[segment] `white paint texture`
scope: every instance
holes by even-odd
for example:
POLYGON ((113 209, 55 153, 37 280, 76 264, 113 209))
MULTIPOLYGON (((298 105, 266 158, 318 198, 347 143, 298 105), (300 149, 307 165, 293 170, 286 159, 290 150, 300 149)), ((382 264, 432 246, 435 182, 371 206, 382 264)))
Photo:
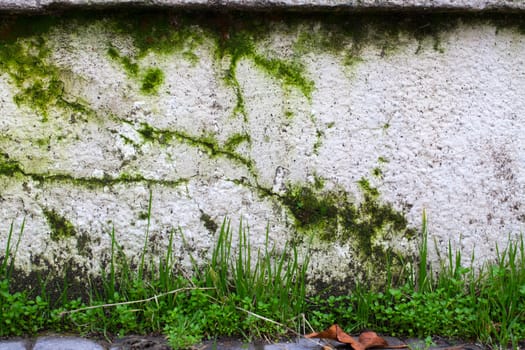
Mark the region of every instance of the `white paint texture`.
MULTIPOLYGON (((86 271, 98 271, 109 253, 111 228, 130 257, 141 253, 147 228, 148 197, 153 193, 149 248, 154 252, 165 251, 170 231, 180 227, 190 246, 177 239, 174 250, 181 266, 190 267, 188 247, 198 259, 206 258, 215 236, 204 226, 203 213, 219 224, 229 216, 235 228, 240 217, 249 226, 254 247, 262 246, 267 224, 271 240, 279 246, 304 235, 280 197, 296 184, 312 187, 317 177, 325 180, 324 191, 341 190, 356 204, 364 199, 357 182, 364 177, 380 192, 379 200, 407 216, 410 227, 419 228, 424 209, 428 215, 431 236, 443 251, 450 241, 468 257, 473 250, 481 260, 495 256, 492 249, 525 229, 525 37, 512 28, 499 29, 479 21, 439 33, 439 41, 429 38, 419 41, 402 33, 392 46, 386 38, 364 40, 351 65, 345 64, 352 45, 336 53, 314 47, 305 51, 295 44, 304 33, 317 32, 316 26, 301 26, 286 30, 277 24, 264 40, 255 43, 259 56, 300 64, 305 78, 313 83, 311 93, 260 68, 251 56, 241 57, 233 66, 229 55, 217 60, 215 42, 197 27, 192 28, 203 40, 186 43, 182 50, 165 53, 150 51, 141 56, 130 35, 115 32, 105 21, 85 24, 56 27, 44 36, 49 53, 43 62, 56 68, 64 89, 63 99, 84 104, 86 111, 78 112, 56 104, 48 109, 47 120, 29 104, 16 105, 14 96, 22 90, 14 81, 13 70, 3 70, 0 81, 0 151, 4 156, 0 187, 1 249, 5 249, 9 221, 14 220, 15 231, 26 218, 16 263, 25 270, 42 268, 44 261, 57 267, 73 263, 86 271), (165 77, 156 94, 142 93, 140 79, 131 75, 107 53, 110 46, 137 62, 140 76, 148 68, 160 68, 165 77), (54 240, 44 211, 53 211, 74 225, 75 236, 54 240), (228 140, 237 134, 250 137, 227 150, 228 140), (160 132, 149 139, 140 133, 146 124, 160 132), (7 164, 18 164, 22 171, 5 171, 7 164), (219 145, 214 149, 204 145, 210 138, 219 145), (237 80, 224 80, 229 69, 237 80), (244 103, 244 112, 239 109, 239 95, 244 103)), ((352 240, 315 243, 315 252, 311 254, 311 274, 329 270, 321 279, 351 280, 355 274, 362 278, 372 260, 358 255, 359 245, 352 240)), ((415 241, 388 234, 373 240, 372 246, 392 247, 405 253, 412 253, 415 241)), ((18 39, 32 47, 31 37, 18 39)), ((318 235, 316 227, 306 230, 318 235)))

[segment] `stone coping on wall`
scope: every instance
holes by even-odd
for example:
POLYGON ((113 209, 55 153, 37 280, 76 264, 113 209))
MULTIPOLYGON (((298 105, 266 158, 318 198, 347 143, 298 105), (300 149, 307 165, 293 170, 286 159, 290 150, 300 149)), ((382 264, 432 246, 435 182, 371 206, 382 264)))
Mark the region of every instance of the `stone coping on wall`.
POLYGON ((66 9, 96 9, 112 7, 139 7, 185 9, 200 8, 220 9, 269 10, 325 11, 415 11, 448 12, 456 11, 469 12, 521 12, 525 10, 525 0, 0 0, 0 11, 7 12, 48 12, 66 9))

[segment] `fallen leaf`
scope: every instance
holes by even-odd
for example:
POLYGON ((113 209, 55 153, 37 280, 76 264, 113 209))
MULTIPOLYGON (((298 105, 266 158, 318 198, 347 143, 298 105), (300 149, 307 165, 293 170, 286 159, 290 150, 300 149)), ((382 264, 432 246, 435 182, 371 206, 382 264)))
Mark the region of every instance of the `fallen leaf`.
POLYGON ((360 334, 358 339, 359 343, 360 343, 367 349, 374 347, 386 347, 388 346, 388 342, 383 338, 379 337, 375 332, 371 331, 367 331, 360 334))
POLYGON ((310 333, 310 334, 304 336, 307 338, 318 338, 334 340, 344 343, 349 344, 355 350, 365 350, 365 348, 355 339, 351 336, 346 333, 341 329, 339 325, 335 324, 321 332, 310 333))
POLYGON ((350 345, 355 350, 364 350, 374 348, 383 348, 396 349, 407 348, 409 345, 403 345, 389 346, 387 341, 372 331, 368 331, 361 333, 358 339, 356 339, 343 331, 339 325, 335 324, 321 332, 316 332, 305 335, 305 338, 317 338, 335 340, 350 345))

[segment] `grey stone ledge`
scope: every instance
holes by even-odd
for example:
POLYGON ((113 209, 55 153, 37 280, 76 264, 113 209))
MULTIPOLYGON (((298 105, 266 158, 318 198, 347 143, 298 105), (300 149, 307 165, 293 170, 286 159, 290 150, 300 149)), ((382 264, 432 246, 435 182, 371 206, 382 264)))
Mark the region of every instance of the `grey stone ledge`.
POLYGON ((0 350, 28 350, 30 347, 30 342, 26 340, 16 340, 12 339, 14 340, 0 341, 0 350))
POLYGON ((223 9, 266 10, 326 11, 414 11, 437 12, 525 12, 525 0, 0 0, 0 11, 6 12, 49 12, 67 9, 95 9, 115 7, 139 7, 185 9, 198 8, 223 9))
POLYGON ((98 344, 93 341, 87 339, 75 337, 67 337, 52 336, 46 337, 38 338, 32 350, 105 350, 102 346, 98 344))

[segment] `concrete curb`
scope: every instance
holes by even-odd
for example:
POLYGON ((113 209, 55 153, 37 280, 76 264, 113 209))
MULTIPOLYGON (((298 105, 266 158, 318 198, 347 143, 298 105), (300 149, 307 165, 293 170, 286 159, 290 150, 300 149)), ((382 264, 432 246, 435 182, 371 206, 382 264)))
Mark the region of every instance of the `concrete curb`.
POLYGON ((349 12, 370 11, 376 12, 395 11, 440 12, 525 12, 525 1, 505 0, 0 0, 0 11, 20 13, 42 13, 73 9, 82 9, 133 8, 194 9, 253 10, 257 11, 272 10, 285 10, 306 12, 313 11, 345 11, 349 12))

